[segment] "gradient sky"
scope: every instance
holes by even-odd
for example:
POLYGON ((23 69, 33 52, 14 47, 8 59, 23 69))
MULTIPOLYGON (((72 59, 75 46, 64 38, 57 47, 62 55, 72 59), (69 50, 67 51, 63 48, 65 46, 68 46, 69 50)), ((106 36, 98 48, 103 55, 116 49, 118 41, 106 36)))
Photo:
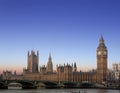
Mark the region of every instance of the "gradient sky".
POLYGON ((11 71, 17 70, 17 72, 22 71, 23 67, 27 67, 27 54, 28 50, 35 50, 35 51, 39 50, 39 65, 46 65, 48 60, 49 53, 50 51, 55 69, 57 63, 58 64, 70 63, 76 62, 79 69, 88 70, 92 68, 96 68, 96 50, 98 46, 101 35, 103 35, 106 45, 108 49, 108 67, 111 68, 112 63, 120 63, 120 0, 0 0, 0 71, 7 70, 13 70, 11 71))

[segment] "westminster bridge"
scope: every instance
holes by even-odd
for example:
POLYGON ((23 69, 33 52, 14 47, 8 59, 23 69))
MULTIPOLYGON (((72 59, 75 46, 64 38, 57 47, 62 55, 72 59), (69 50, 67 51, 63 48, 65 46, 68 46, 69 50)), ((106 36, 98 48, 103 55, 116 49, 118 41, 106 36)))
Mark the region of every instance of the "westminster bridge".
POLYGON ((28 89, 43 88, 75 88, 80 87, 78 88, 83 87, 91 87, 94 85, 92 83, 88 82, 82 82, 78 83, 77 81, 77 83, 71 82, 60 82, 46 81, 42 81, 28 80, 1 80, 0 83, 0 88, 3 89, 7 89, 9 85, 14 84, 12 83, 16 84, 16 87, 18 85, 22 87, 22 89, 28 89))

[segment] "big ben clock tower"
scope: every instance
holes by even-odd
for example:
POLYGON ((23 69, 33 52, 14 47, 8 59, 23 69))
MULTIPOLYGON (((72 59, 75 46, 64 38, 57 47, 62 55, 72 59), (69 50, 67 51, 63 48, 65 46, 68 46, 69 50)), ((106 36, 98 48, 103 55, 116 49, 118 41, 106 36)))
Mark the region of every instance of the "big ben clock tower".
POLYGON ((108 72, 107 65, 107 58, 108 54, 107 47, 105 46, 103 37, 101 35, 101 38, 99 42, 99 45, 97 49, 97 82, 99 83, 106 82, 107 78, 107 70, 108 72))

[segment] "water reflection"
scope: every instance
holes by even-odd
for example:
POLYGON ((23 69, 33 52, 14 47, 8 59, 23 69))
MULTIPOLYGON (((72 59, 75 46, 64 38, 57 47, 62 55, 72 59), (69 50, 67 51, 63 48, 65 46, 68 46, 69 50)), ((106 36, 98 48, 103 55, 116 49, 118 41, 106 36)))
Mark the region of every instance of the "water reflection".
POLYGON ((83 92, 88 93, 120 93, 120 90, 110 90, 96 89, 41 89, 37 90, 0 90, 0 93, 61 93, 71 91, 75 92, 79 92, 80 90, 80 93, 85 93, 83 92))

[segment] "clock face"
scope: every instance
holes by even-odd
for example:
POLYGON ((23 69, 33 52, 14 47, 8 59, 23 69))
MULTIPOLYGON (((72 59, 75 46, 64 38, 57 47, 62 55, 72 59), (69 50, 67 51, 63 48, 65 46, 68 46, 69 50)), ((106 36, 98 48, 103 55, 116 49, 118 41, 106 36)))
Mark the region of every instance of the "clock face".
POLYGON ((105 55, 107 55, 107 52, 105 51, 102 53, 105 55))
POLYGON ((102 52, 98 51, 98 55, 101 55, 101 53, 102 52))

